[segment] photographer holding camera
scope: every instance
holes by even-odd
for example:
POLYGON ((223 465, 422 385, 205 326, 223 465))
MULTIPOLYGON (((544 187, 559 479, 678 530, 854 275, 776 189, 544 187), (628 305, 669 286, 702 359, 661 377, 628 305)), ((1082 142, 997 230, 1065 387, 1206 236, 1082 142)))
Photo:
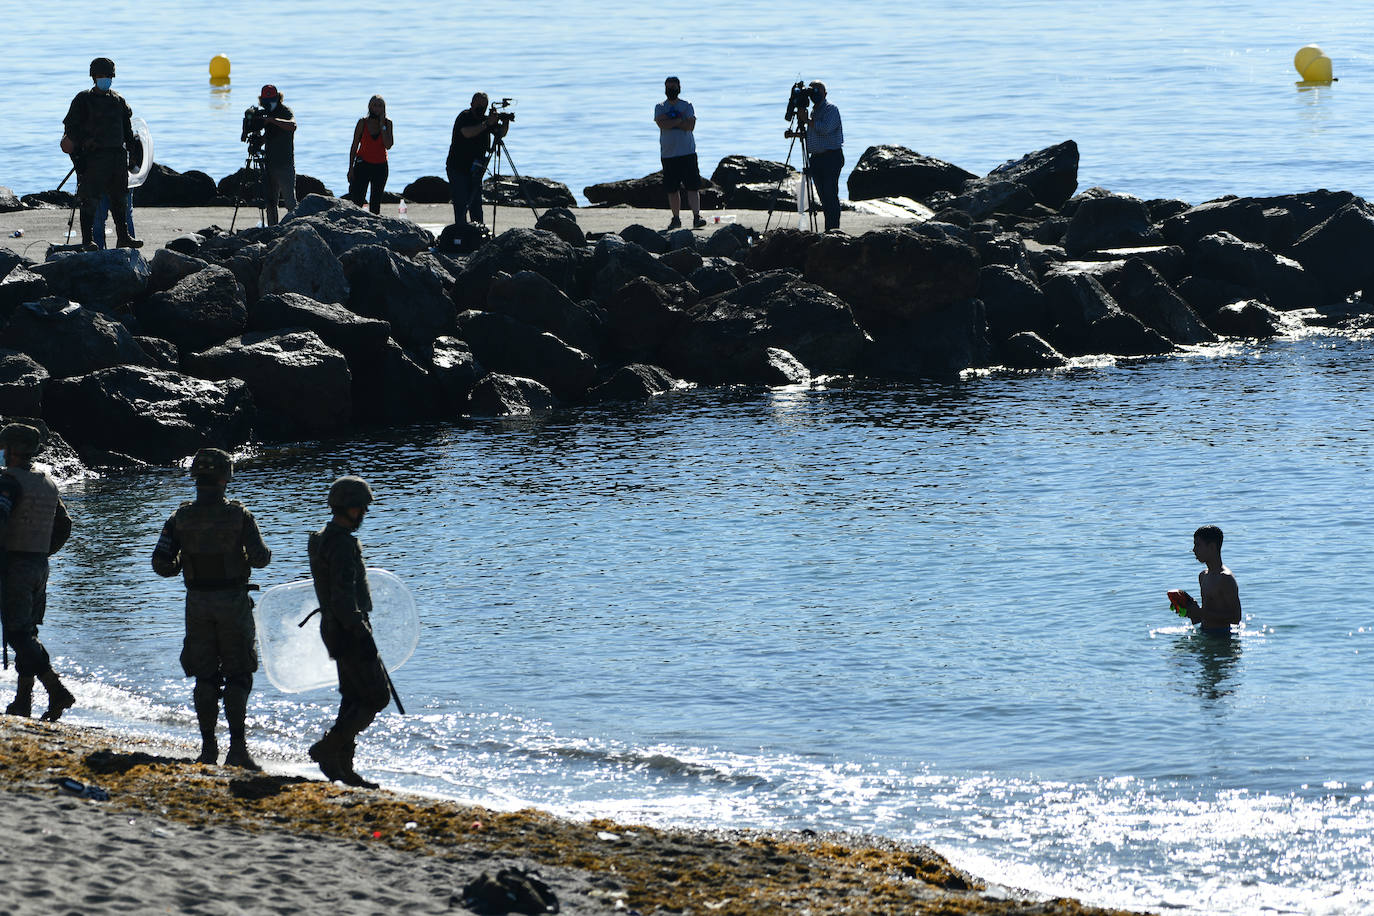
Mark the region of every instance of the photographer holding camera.
POLYGON ((823 211, 825 230, 838 229, 840 224, 839 177, 844 164, 842 123, 840 113, 836 106, 828 102, 825 83, 814 79, 808 86, 809 99, 815 104, 809 118, 804 104, 797 111, 799 129, 785 131, 785 137, 805 137, 810 163, 810 170, 823 211))
POLYGON ((297 127, 292 110, 282 103, 282 95, 273 84, 263 85, 259 99, 260 107, 250 108, 245 114, 241 142, 248 142, 250 157, 263 156, 263 180, 262 191, 265 201, 267 225, 278 224, 278 198, 283 201, 288 212, 296 206, 294 151, 294 133, 297 127))
POLYGON ((462 225, 469 221, 482 224, 482 179, 493 140, 505 137, 514 114, 497 111, 495 105, 487 112, 488 96, 480 91, 472 96, 471 107, 459 114, 455 120, 446 165, 447 175, 450 183, 455 224, 462 225))
POLYGON ((65 132, 61 144, 62 150, 71 156, 77 176, 77 195, 80 202, 80 229, 83 248, 94 251, 93 229, 97 203, 107 197, 110 212, 114 215, 118 248, 140 248, 143 242, 133 237, 128 227, 127 206, 130 163, 141 162, 143 150, 133 131, 131 109, 122 96, 110 87, 116 72, 114 62, 102 57, 92 61, 88 70, 94 86, 76 95, 63 122, 65 132))
POLYGON ((693 228, 702 228, 707 224, 700 214, 700 190, 701 182, 694 138, 696 118, 692 104, 679 98, 681 86, 678 77, 670 76, 665 79, 665 100, 655 106, 654 121, 660 129, 660 146, 663 181, 672 215, 668 230, 680 228, 680 190, 686 188, 689 207, 693 213, 693 228))

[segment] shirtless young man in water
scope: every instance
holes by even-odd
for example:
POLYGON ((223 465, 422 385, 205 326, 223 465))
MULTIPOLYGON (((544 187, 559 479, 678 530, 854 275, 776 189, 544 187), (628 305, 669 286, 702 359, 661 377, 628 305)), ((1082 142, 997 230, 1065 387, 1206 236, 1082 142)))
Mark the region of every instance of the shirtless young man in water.
POLYGON ((1199 587, 1202 600, 1201 605, 1185 592, 1181 593, 1190 621, 1197 623, 1204 632, 1229 633, 1231 625, 1240 623, 1242 618, 1237 582, 1231 571, 1222 563, 1221 554, 1224 533, 1216 526, 1208 525, 1198 528, 1194 535, 1193 552, 1198 561, 1205 564, 1207 568, 1199 574, 1199 587))

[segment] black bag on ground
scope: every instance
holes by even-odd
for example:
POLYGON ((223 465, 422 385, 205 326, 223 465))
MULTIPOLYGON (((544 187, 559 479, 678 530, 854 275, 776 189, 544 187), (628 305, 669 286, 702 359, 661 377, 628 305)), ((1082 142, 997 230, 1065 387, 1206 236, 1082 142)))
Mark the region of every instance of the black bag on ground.
POLYGON ((511 913, 538 915, 560 912, 560 906, 551 888, 534 873, 516 868, 504 868, 499 870, 494 878, 485 872, 464 887, 461 897, 461 904, 472 912, 486 916, 511 913))
POLYGON ((439 252, 447 254, 469 254, 475 251, 490 239, 490 230, 482 223, 464 223, 462 224, 451 224, 445 227, 440 234, 435 247, 439 252))

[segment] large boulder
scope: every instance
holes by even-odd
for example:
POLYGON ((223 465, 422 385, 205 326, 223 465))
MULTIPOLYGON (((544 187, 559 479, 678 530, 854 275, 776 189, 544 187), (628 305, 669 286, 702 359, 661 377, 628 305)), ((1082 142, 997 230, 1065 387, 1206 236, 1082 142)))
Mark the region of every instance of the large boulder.
POLYGON ((548 279, 533 271, 521 271, 511 276, 500 274, 493 279, 489 287, 486 310, 508 316, 538 329, 555 335, 568 344, 595 357, 603 346, 604 329, 601 318, 583 305, 572 300, 548 279))
POLYGON ((1259 244, 1268 244, 1270 240, 1270 228, 1262 204, 1257 199, 1229 197, 1203 203, 1166 219, 1159 227, 1166 242, 1191 250, 1202 237, 1226 232, 1237 238, 1259 244))
POLYGON ((257 331, 278 331, 288 329, 301 329, 313 331, 330 347, 344 354, 351 364, 380 356, 392 335, 389 322, 359 315, 341 305, 322 303, 298 294, 286 293, 266 296, 256 302, 248 312, 248 328, 257 331))
POLYGON ((308 225, 315 230, 337 256, 356 246, 369 244, 382 245, 405 257, 413 256, 429 249, 436 242, 433 234, 413 221, 385 215, 377 215, 341 199, 317 195, 311 195, 303 198, 291 215, 283 220, 281 225, 287 229, 299 225, 308 225))
POLYGON ((168 248, 160 248, 155 252, 150 265, 151 271, 148 292, 155 293, 169 289, 182 279, 209 266, 209 262, 198 257, 184 254, 168 248))
POLYGON ((201 350, 239 334, 246 328, 247 306, 244 290, 230 270, 219 265, 212 265, 179 281, 170 289, 150 297, 138 306, 136 312, 142 331, 172 341, 185 353, 201 350))
POLYGON ((874 332, 908 322, 912 318, 974 297, 979 284, 980 256, 961 231, 947 224, 929 223, 918 226, 879 230, 856 238, 829 233, 812 244, 806 254, 804 278, 833 292, 851 305, 861 327, 874 332))
POLYGON ((1310 307, 1320 304, 1321 290, 1297 261, 1273 253, 1262 245, 1244 241, 1225 231, 1201 238, 1193 249, 1193 273, 1236 284, 1250 290, 1276 308, 1287 310, 1310 307))
POLYGON ((150 266, 139 251, 128 249, 108 249, 88 252, 64 251, 53 253, 46 262, 32 266, 32 271, 46 278, 53 294, 102 310, 118 310, 145 293, 151 276, 150 266))
MULTIPOLYGON (((250 208, 262 207, 265 203, 265 198, 262 172, 244 167, 220 180, 216 187, 217 194, 220 198, 237 202, 243 207, 250 208)), ((304 200, 308 195, 332 196, 332 192, 318 179, 297 171, 295 181, 296 197, 298 201, 304 200)))
POLYGON ((322 302, 341 303, 348 302, 350 289, 344 270, 332 249, 311 225, 297 222, 293 224, 283 237, 269 249, 263 262, 259 279, 259 294, 297 293, 322 302))
POLYGON ((450 203, 452 199, 451 187, 445 178, 437 176, 422 176, 409 183, 402 189, 401 196, 408 201, 425 204, 441 204, 450 203))
POLYGON ((1150 244, 1159 239, 1151 224, 1148 208, 1143 200, 1123 193, 1083 199, 1074 210, 1063 241, 1066 251, 1072 255, 1098 249, 1150 244))
POLYGON ((442 414, 442 406, 434 380, 424 365, 424 360, 407 351, 396 340, 389 339, 379 354, 365 360, 354 360, 350 364, 353 380, 353 412, 355 422, 392 425, 435 418, 442 414))
POLYGON ((1047 314, 1044 294, 1035 282, 1017 270, 1004 265, 989 265, 980 269, 977 296, 983 303, 989 334, 994 341, 1004 341, 1021 332, 1040 332, 1047 328, 1047 314))
MULTIPOLYGON (((584 195, 591 204, 603 206, 625 205, 642 209, 668 209, 668 199, 663 187, 663 179, 661 170, 640 178, 615 181, 584 187, 584 195)), ((707 180, 703 180, 700 192, 700 202, 703 209, 718 209, 724 205, 724 193, 707 180)))
POLYGON ((1190 305, 1144 259, 1128 258, 1098 275, 1100 280, 1116 302, 1126 311, 1147 326, 1175 343, 1190 345, 1212 342, 1216 338, 1190 305))
POLYGON ((1027 214, 1039 204, 1032 189, 1014 180, 981 179, 969 183, 962 193, 946 202, 943 206, 966 213, 973 221, 984 220, 999 214, 1027 214))
POLYGON ((638 279, 648 279, 661 284, 670 285, 682 282, 682 277, 672 268, 653 257, 651 253, 639 245, 625 240, 616 235, 607 235, 599 239, 593 255, 591 267, 594 272, 591 288, 592 295, 600 302, 607 302, 621 287, 638 279))
POLYGON ((48 298, 17 309, 0 332, 0 347, 25 353, 41 364, 53 378, 70 377, 121 364, 148 364, 147 358, 125 326, 99 313, 59 298, 48 298))
POLYGON ((217 195, 216 183, 207 173, 193 170, 181 174, 160 163, 155 162, 142 186, 136 192, 136 203, 138 207, 198 207, 211 206, 217 195))
POLYGON ((0 186, 0 213, 19 211, 25 209, 25 206, 17 195, 8 187, 0 186))
POLYGON ((503 175, 498 179, 489 177, 483 184, 484 201, 489 205, 494 202, 504 206, 524 207, 531 206, 538 209, 557 207, 577 207, 576 198, 565 184, 548 178, 521 175, 519 181, 512 175, 503 175))
POLYGON ((645 401, 678 387, 679 382, 669 373, 661 367, 639 363, 633 363, 619 368, 604 381, 589 391, 586 400, 596 403, 610 401, 645 401))
POLYGON ((365 245, 350 249, 342 256, 341 263, 350 291, 347 306, 356 313, 390 322, 392 336, 404 346, 416 352, 426 352, 436 338, 452 331, 456 314, 454 303, 445 292, 441 281, 434 272, 397 255, 389 249, 378 245, 365 245))
POLYGON ((851 172, 847 182, 849 199, 862 200, 889 197, 905 197, 918 201, 926 201, 937 191, 960 192, 966 182, 978 178, 974 174, 947 162, 920 154, 905 147, 893 145, 869 146, 861 156, 851 172))
POLYGON ((242 379, 248 386, 259 412, 260 431, 283 438, 325 435, 344 429, 351 421, 351 374, 344 356, 324 343, 312 330, 285 333, 263 332, 245 334, 203 352, 186 356, 183 361, 185 372, 209 380, 242 379))
POLYGON ((1280 313, 1261 302, 1254 300, 1244 300, 1225 305, 1210 316, 1208 320, 1211 326, 1217 333, 1228 336, 1261 339, 1265 339, 1275 336, 1282 328, 1283 318, 1280 313))
POLYGON ((458 315, 459 336, 469 344, 475 357, 488 371, 534 379, 547 387, 562 400, 575 400, 585 393, 596 377, 596 363, 588 354, 568 345, 557 337, 502 314, 470 310, 458 315))
POLYGON ((116 366, 71 379, 52 381, 45 394, 45 417, 73 446, 122 452, 147 461, 170 465, 206 446, 230 450, 249 440, 255 411, 246 383, 236 379, 214 382, 165 370, 131 366, 116 366))
POLYGON ((1072 197, 1077 188, 1078 178, 1079 152, 1075 141, 1069 140, 1032 153, 994 168, 981 182, 988 184, 1010 181, 1025 187, 1039 203, 1056 210, 1072 197))
POLYGON ((970 299, 921 313, 900 325, 887 327, 882 334, 875 334, 859 368, 863 374, 887 378, 952 378, 965 369, 990 365, 993 360, 994 349, 987 335, 987 323, 982 304, 978 299, 970 299))
POLYGON ((0 321, 5 319, 24 303, 37 301, 53 294, 50 286, 44 277, 23 266, 16 266, 5 275, 4 279, 0 281, 0 321))
POLYGON ((1090 338, 1090 327, 1097 322, 1123 313, 1120 307, 1094 275, 1065 269, 1054 269, 1047 273, 1041 283, 1050 331, 1048 338, 1060 351, 1072 355, 1082 355, 1094 352, 1090 338))
POLYGON ((575 293, 578 252, 552 232, 536 229, 511 229, 502 233, 482 247, 469 258, 466 268, 458 278, 452 296, 460 308, 485 308, 489 284, 498 273, 514 274, 524 270, 531 270, 543 276, 566 293, 575 293))
POLYGON ((49 373, 29 355, 13 350, 0 350, 0 415, 30 417, 38 417, 43 415, 42 403, 44 390, 50 379, 49 373))
POLYGON ((1051 345, 1033 331, 1021 331, 1013 335, 1000 345, 1002 363, 1009 368, 1031 370, 1060 368, 1067 365, 1067 359, 1051 345))
POLYGON ((446 414, 454 415, 464 409, 468 394, 486 373, 467 342, 451 336, 443 336, 434 340, 428 369, 446 414))
POLYGON ((711 183, 729 191, 742 184, 774 184, 800 174, 796 169, 788 164, 741 155, 732 155, 722 158, 710 177, 711 183))
POLYGON ((473 417, 494 417, 519 416, 550 410, 557 406, 557 400, 550 391, 536 380, 495 373, 489 373, 470 391, 463 413, 473 417))
POLYGON ((1325 301, 1337 301, 1359 290, 1374 290, 1374 257, 1369 256, 1374 250, 1374 208, 1362 200, 1345 206, 1298 239, 1289 252, 1293 258, 1302 265, 1309 275, 1319 279, 1325 301))
POLYGON ((626 358, 632 360, 654 360, 664 343, 678 334, 688 321, 687 311, 696 301, 681 284, 665 285, 640 276, 624 284, 603 302, 609 345, 626 358))

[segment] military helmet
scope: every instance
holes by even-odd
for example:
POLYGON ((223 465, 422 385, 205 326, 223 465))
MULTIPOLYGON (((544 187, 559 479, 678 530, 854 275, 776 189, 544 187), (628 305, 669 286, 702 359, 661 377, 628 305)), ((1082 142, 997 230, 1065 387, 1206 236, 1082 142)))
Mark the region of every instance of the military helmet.
POLYGON ((328 505, 331 510, 337 510, 355 507, 362 508, 367 508, 373 500, 373 495, 369 484, 360 477, 349 475, 338 478, 331 486, 328 497, 328 505))
POLYGON ((193 478, 209 477, 227 482, 233 475, 233 462, 231 456, 226 452, 217 448, 202 448, 195 455, 191 464, 190 473, 193 478))
POLYGON ((0 429, 0 444, 13 454, 31 456, 37 453, 42 443, 42 433, 36 427, 21 423, 11 423, 0 429))
POLYGON ((114 78, 116 74, 114 62, 110 59, 105 57, 100 57, 93 60, 90 65, 90 77, 103 77, 114 78))

